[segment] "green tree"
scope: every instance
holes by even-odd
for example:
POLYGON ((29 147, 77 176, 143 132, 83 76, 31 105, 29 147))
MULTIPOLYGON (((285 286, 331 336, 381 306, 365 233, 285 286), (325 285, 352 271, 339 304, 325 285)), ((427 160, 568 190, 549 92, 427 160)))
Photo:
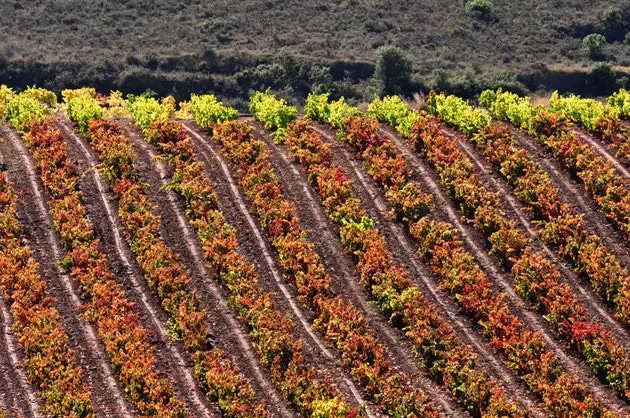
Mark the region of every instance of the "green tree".
POLYGON ((604 35, 598 34, 589 34, 583 38, 582 45, 584 50, 594 59, 600 57, 602 53, 604 46, 608 44, 604 35))
POLYGON ((621 23, 622 18, 620 9, 616 7, 608 7, 603 13, 601 17, 601 22, 604 28, 610 30, 614 30, 618 28, 621 23))
POLYGON ((405 94, 411 86, 412 65, 411 61, 400 48, 393 46, 386 46, 379 49, 374 77, 378 84, 382 95, 398 95, 405 94))
POLYGON ((492 4, 491 0, 471 0, 466 3, 466 10, 469 12, 475 12, 478 16, 486 18, 489 17, 492 11, 492 4))

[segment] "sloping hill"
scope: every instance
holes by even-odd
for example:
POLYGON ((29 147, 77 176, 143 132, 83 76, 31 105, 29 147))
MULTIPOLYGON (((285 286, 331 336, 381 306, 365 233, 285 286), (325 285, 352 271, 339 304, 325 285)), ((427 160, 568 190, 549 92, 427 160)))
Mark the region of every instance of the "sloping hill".
MULTIPOLYGON (((582 50, 582 38, 589 33, 603 33, 610 42, 599 59, 625 66, 630 64, 630 47, 622 42, 630 24, 630 2, 613 5, 610 1, 542 0, 531 2, 495 0, 489 15, 467 10, 466 1, 390 1, 262 0, 230 1, 136 0, 64 1, 36 0, 27 2, 2 0, 0 4, 0 28, 3 34, 0 46, 0 78, 15 85, 39 82, 59 89, 81 81, 101 87, 131 85, 147 79, 145 71, 192 73, 159 80, 191 80, 191 74, 224 74, 231 77, 237 72, 266 62, 282 48, 287 48, 302 61, 321 63, 326 67, 337 60, 373 63, 379 46, 395 44, 409 54, 416 69, 427 77, 433 69, 449 70, 448 76, 433 73, 432 80, 448 77, 466 80, 471 72, 506 70, 521 76, 544 73, 544 66, 552 64, 573 71, 594 64, 582 50), (214 59, 214 51, 222 58, 219 66, 214 59), (208 66, 208 50, 213 65, 208 66)), ((215 78, 212 85, 229 97, 242 95, 236 87, 264 87, 265 83, 249 85, 243 80, 215 78)), ((332 74, 333 79, 357 81, 367 76, 355 69, 360 74, 332 74)), ((531 89, 545 83, 546 78, 523 79, 531 89)), ((183 88, 169 85, 173 93, 181 93, 183 88)))

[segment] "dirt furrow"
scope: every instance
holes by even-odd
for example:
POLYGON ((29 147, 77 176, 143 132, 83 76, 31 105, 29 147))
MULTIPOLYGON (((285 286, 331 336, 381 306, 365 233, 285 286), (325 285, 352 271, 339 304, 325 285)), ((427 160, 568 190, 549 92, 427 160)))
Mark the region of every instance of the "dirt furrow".
MULTIPOLYGON (((616 320, 601 300, 583 286, 577 274, 564 264, 550 247, 537 238, 538 234, 530 219, 529 213, 513 195, 513 190, 506 181, 484 165, 483 157, 479 156, 476 148, 460 136, 449 129, 444 128, 442 133, 458 142, 459 147, 476 166, 478 173, 490 191, 501 191, 500 196, 505 210, 511 212, 513 219, 517 218, 520 222, 519 226, 525 230, 536 246, 541 248, 559 269, 563 276, 573 288, 577 290, 591 313, 596 319, 603 322, 615 332, 617 336, 622 338, 627 348, 630 335, 627 329, 616 320)), ((390 128, 385 128, 391 133, 390 128)))
POLYGON ((549 175, 554 185, 564 191, 563 198, 579 213, 584 214, 584 220, 589 230, 595 232, 604 242, 609 251, 617 256, 626 269, 630 264, 630 248, 624 234, 617 230, 599 210, 597 204, 590 198, 590 194, 585 190, 580 180, 575 178, 559 161, 550 155, 538 145, 534 138, 522 131, 511 126, 511 130, 514 135, 516 146, 526 149, 534 162, 542 167, 549 175))
POLYGON ((258 396, 270 404, 270 411, 282 417, 296 416, 272 381, 267 371, 259 364, 251 342, 244 327, 230 314, 225 293, 217 283, 217 277, 204 260, 204 256, 195 234, 185 217, 181 208, 182 203, 174 191, 160 189, 169 183, 171 171, 164 162, 154 159, 157 154, 145 141, 138 129, 122 122, 123 133, 132 141, 138 159, 135 164, 139 170, 140 180, 150 185, 147 190, 159 208, 165 230, 164 237, 168 244, 177 250, 186 264, 192 266, 190 283, 204 298, 205 306, 211 310, 211 318, 216 318, 212 331, 215 336, 221 336, 217 342, 225 351, 237 357, 240 368, 253 377, 249 380, 255 384, 258 396))
MULTIPOLYGON (((426 392, 441 403, 443 408, 454 416, 460 407, 449 399, 449 393, 431 382, 429 378, 420 371, 413 356, 411 344, 407 341, 390 326, 380 310, 368 302, 369 298, 354 276, 354 263, 339 241, 338 229, 324 212, 320 198, 313 195, 304 176, 288 159, 286 146, 276 145, 261 124, 252 120, 250 124, 259 138, 265 141, 271 161, 289 200, 296 203, 299 217, 306 229, 315 233, 309 234, 309 241, 315 244, 332 278, 334 291, 348 298, 351 303, 362 310, 370 327, 375 330, 385 344, 389 358, 426 392)), ((466 414, 463 410, 458 414, 466 414)))
POLYGON ((464 241, 481 266, 496 285, 505 293, 513 308, 519 308, 515 312, 532 330, 540 332, 545 342, 562 363, 567 370, 579 376, 600 399, 604 399, 619 409, 624 409, 625 405, 621 404, 616 396, 610 389, 603 386, 592 374, 585 364, 558 344, 553 337, 546 323, 528 308, 515 291, 508 274, 501 271, 500 263, 492 259, 486 252, 483 244, 484 238, 470 227, 464 225, 454 208, 458 207, 442 189, 438 184, 437 175, 434 171, 427 167, 425 162, 417 156, 406 142, 390 132, 384 132, 387 136, 405 156, 409 166, 420 176, 416 179, 424 184, 434 197, 437 210, 438 206, 453 225, 457 227, 464 241))
POLYGON ((0 343, 0 351, 3 355, 2 366, 1 371, 8 373, 2 377, 3 382, 2 393, 4 410, 17 416, 32 417, 38 418, 41 416, 39 409, 41 403, 34 388, 29 381, 23 368, 20 364, 21 358, 20 349, 14 335, 11 331, 11 316, 4 300, 0 299, 0 321, 2 328, 3 337, 0 343))
POLYGON ((94 223, 102 244, 114 244, 112 249, 105 252, 109 257, 116 256, 123 269, 113 269, 117 277, 124 282, 128 281, 134 291, 129 294, 143 311, 143 322, 160 341, 159 346, 154 340, 154 345, 162 347, 166 350, 156 350, 156 355, 162 358, 162 365, 170 379, 176 379, 179 384, 173 384, 173 388, 188 405, 189 411, 197 416, 218 416, 217 410, 211 407, 195 381, 190 359, 183 357, 184 349, 170 338, 166 329, 167 317, 160 304, 146 284, 131 252, 121 234, 121 227, 114 201, 111 197, 97 169, 98 161, 88 144, 71 129, 69 120, 57 120, 57 125, 64 134, 68 145, 68 151, 83 172, 89 172, 90 176, 82 178, 84 184, 79 184, 86 198, 86 205, 94 223))
MULTIPOLYGON (((242 220, 233 224, 238 225, 239 236, 248 228, 257 250, 257 259, 262 259, 265 263, 264 267, 275 283, 275 287, 282 293, 284 301, 296 319, 300 322, 310 341, 316 346, 317 350, 325 359, 324 368, 328 367, 332 364, 337 370, 337 378, 342 380, 347 392, 353 397, 356 403, 367 405, 363 395, 342 370, 331 351, 327 348, 312 328, 306 314, 297 306, 296 299, 285 283, 281 273, 272 256, 272 252, 263 238, 263 233, 250 214, 244 199, 240 193, 239 188, 223 158, 219 154, 208 138, 204 138, 190 123, 184 123, 184 127, 192 136, 195 141, 200 155, 209 167, 218 168, 218 172, 214 172, 214 176, 220 176, 224 181, 223 185, 228 187, 231 200, 236 206, 238 214, 235 214, 242 220)), ((374 416, 369 407, 367 411, 369 416, 374 416)), ((220 181, 215 180, 215 184, 220 185, 220 181)), ((226 211, 226 215, 230 212, 234 211, 226 211)))
POLYGON ((630 171, 627 170, 621 162, 608 152, 607 148, 596 140, 586 131, 581 127, 573 127, 573 132, 581 139, 591 145, 600 156, 604 158, 614 166, 617 171, 621 174, 627 179, 630 179, 630 171))
POLYGON ((504 357, 495 350, 487 347, 482 337, 477 334, 476 325, 471 324, 469 319, 459 314, 459 309, 449 296, 436 287, 437 279, 433 278, 433 274, 419 260, 415 252, 417 246, 399 223, 391 221, 390 212, 386 199, 372 179, 365 175, 360 164, 345 147, 331 137, 332 133, 327 128, 314 123, 312 125, 325 141, 331 144, 335 151, 333 157, 336 163, 344 167, 347 175, 351 177, 355 190, 361 195, 368 211, 375 221, 377 226, 385 233, 389 245, 393 247, 398 262, 413 267, 412 276, 435 306, 439 307, 441 314, 454 328, 465 343, 470 344, 479 356, 478 360, 491 375, 499 380, 503 381, 508 392, 517 396, 524 401, 527 407, 538 416, 546 416, 538 406, 538 401, 528 390, 525 386, 500 360, 504 357))
POLYGON ((31 237, 31 242, 38 244, 34 246, 40 265, 56 280, 48 281, 49 289, 57 291, 53 294, 59 301, 58 306, 64 322, 71 325, 68 328, 72 337, 77 341, 72 347, 79 352, 78 359, 87 376, 87 380, 95 399, 94 408, 102 410, 103 416, 134 416, 134 409, 129 403, 115 377, 104 348, 98 338, 94 325, 73 319, 74 314, 81 305, 80 293, 70 276, 64 272, 58 262, 63 258, 64 252, 54 232, 48 212, 44 189, 38 181, 33 163, 19 135, 5 126, 4 128, 12 148, 6 153, 8 157, 14 157, 12 170, 8 174, 11 181, 15 183, 23 198, 22 204, 18 206, 18 212, 26 212, 29 221, 24 227, 25 234, 31 237), (41 226, 35 230, 36 224, 41 226))

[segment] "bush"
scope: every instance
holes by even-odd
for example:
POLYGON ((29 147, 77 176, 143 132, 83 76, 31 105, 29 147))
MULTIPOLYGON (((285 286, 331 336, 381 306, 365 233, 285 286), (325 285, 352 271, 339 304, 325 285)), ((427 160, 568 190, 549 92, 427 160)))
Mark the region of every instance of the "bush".
POLYGON ((486 17, 490 16, 492 9, 492 4, 491 0, 471 0, 466 3, 466 11, 475 13, 481 17, 486 17))
POLYGON ((379 49, 374 77, 379 85, 382 95, 399 95, 407 93, 411 85, 412 66, 412 62, 404 53, 401 49, 393 46, 389 46, 379 49))
POLYGON ((604 47, 607 45, 607 40, 603 35, 599 34, 589 34, 583 38, 582 43, 583 48, 587 54, 588 53, 591 58, 595 58, 600 57, 604 47))
POLYGON ((590 83, 597 87, 597 90, 605 93, 603 94, 610 94, 616 86, 616 76, 609 62, 597 62, 592 65, 589 74, 588 83, 590 83))
POLYGON ((608 30, 614 30, 618 28, 621 23, 622 18, 621 17, 621 11, 616 7, 608 7, 602 14, 601 19, 601 23, 604 28, 608 30))

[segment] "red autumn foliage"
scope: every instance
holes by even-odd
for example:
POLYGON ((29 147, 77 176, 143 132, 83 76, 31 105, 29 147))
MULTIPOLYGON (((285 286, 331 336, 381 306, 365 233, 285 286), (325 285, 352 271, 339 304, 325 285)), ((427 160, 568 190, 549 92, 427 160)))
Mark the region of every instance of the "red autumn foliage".
MULTIPOLYGON (((353 197, 350 179, 346 176, 342 167, 332 164, 331 149, 314 130, 309 127, 308 122, 297 121, 287 127, 286 143, 292 156, 300 163, 322 199, 322 203, 328 215, 340 228, 340 237, 343 245, 354 254, 357 265, 358 280, 367 288, 379 307, 398 328, 406 329, 406 335, 412 340, 416 352, 427 368, 431 370, 436 380, 453 391, 455 395, 474 415, 495 414, 503 416, 519 416, 521 411, 507 399, 500 385, 475 365, 475 355, 457 339, 453 330, 436 311, 409 277, 405 269, 395 264, 385 241, 377 229, 361 221, 368 218, 361 201, 353 197)), ((404 213, 404 218, 416 220, 424 215, 397 201, 399 206, 396 212, 404 213)), ((401 195, 405 195, 405 201, 414 201, 419 191, 413 187, 404 186, 404 193, 394 195, 396 200, 401 195)))
MULTIPOLYGON (((88 139, 97 152, 119 204, 118 211, 124 234, 151 288, 155 291, 171 320, 172 331, 180 338, 193 360, 195 375, 209 398, 219 402, 219 407, 226 416, 234 417, 269 416, 265 405, 259 403, 251 386, 240 374, 237 368, 220 350, 209 347, 208 318, 207 312, 201 308, 201 297, 188 286, 188 272, 174 251, 166 245, 160 234, 161 218, 153 213, 153 203, 144 190, 145 186, 137 182, 132 163, 136 158, 130 140, 122 135, 122 130, 116 121, 94 120, 89 122, 88 139)), ((163 130, 151 127, 157 139, 169 137, 175 132, 167 129, 157 138, 163 130)))
POLYGON ((31 378, 41 390, 41 394, 45 401, 45 410, 56 417, 94 417, 94 412, 90 397, 90 390, 84 382, 84 371, 76 364, 75 352, 69 347, 69 338, 63 327, 59 311, 55 307, 56 300, 48 296, 46 283, 38 272, 39 267, 33 256, 32 251, 21 243, 21 228, 17 215, 16 205, 18 198, 13 187, 8 181, 4 173, 0 173, 0 293, 10 306, 14 322, 13 331, 24 350, 25 355, 24 364, 31 378))
MULTIPOLYGON (((558 416, 592 414, 599 416, 608 414, 603 405, 590 395, 585 387, 577 382, 572 375, 562 372, 557 359, 548 349, 540 336, 527 330, 517 317, 512 314, 502 295, 494 291, 491 284, 472 256, 467 252, 457 237, 457 231, 449 223, 430 220, 424 217, 415 222, 406 222, 412 235, 420 244, 419 254, 429 262, 433 271, 442 279, 441 287, 453 294, 469 315, 473 316, 484 329, 491 342, 511 360, 507 363, 520 375, 528 386, 543 399, 546 405, 558 416), (547 359, 542 364, 540 359, 547 359), (571 389, 567 390, 569 384, 571 389)), ((377 171, 381 166, 388 167, 382 160, 383 153, 376 154, 378 158, 374 158, 375 153, 355 147, 364 164, 366 171, 383 189, 387 190, 392 182, 377 171)), ((432 129, 428 129, 429 134, 416 141, 418 145, 429 139, 432 129)), ((389 141, 381 142, 381 147, 394 146, 389 141)), ((409 167, 399 167, 397 172, 401 172, 409 167)), ((466 164, 458 164, 459 170, 466 164)), ((391 155, 392 161, 398 157, 391 155)), ((342 135, 341 140, 348 143, 342 135)), ((450 156, 444 160, 450 161, 450 156)))
POLYGON ((148 415, 185 416, 185 406, 175 398, 170 384, 154 368, 155 359, 152 346, 148 339, 148 332, 142 325, 132 303, 127 300, 123 289, 113 278, 105 257, 98 249, 92 226, 87 217, 80 190, 68 187, 59 188, 50 182, 58 170, 67 178, 67 184, 75 185, 78 178, 72 167, 65 141, 59 130, 45 122, 33 125, 26 142, 31 151, 44 185, 50 193, 49 204, 55 228, 59 231, 62 243, 69 253, 63 264, 69 268, 72 276, 80 285, 82 293, 88 300, 85 309, 85 316, 96 323, 99 335, 105 344, 106 351, 129 397, 141 413, 148 415))

